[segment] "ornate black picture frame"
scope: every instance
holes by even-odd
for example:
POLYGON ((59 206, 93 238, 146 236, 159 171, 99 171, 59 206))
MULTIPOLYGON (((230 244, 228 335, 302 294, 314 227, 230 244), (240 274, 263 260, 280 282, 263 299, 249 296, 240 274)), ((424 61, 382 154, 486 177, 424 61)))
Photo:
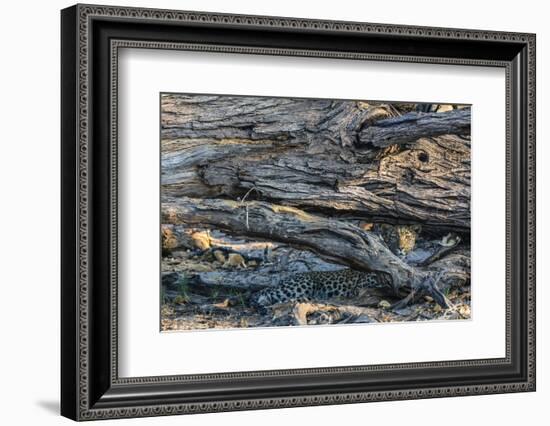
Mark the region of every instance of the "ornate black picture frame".
POLYGON ((76 5, 61 12, 62 88, 62 272, 61 295, 62 343, 61 414, 75 420, 83 420, 255 409, 529 391, 535 391, 535 34, 343 22, 85 5, 76 5), (500 67, 506 70, 506 187, 507 203, 506 226, 506 354, 505 358, 404 364, 394 364, 195 375, 119 378, 117 362, 117 127, 117 54, 120 47, 168 49, 317 57, 500 67))

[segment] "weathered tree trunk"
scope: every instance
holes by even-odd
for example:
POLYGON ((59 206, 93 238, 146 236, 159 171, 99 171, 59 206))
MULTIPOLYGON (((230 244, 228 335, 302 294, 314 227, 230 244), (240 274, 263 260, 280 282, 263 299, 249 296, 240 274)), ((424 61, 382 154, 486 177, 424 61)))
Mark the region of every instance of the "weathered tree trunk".
POLYGON ((250 195, 257 198, 312 211, 330 214, 347 214, 374 220, 394 222, 399 221, 423 223, 438 229, 466 231, 470 225, 470 187, 469 142, 454 136, 443 136, 436 140, 422 139, 415 144, 415 148, 396 153, 368 163, 352 162, 330 155, 311 155, 304 151, 293 150, 287 153, 254 159, 237 157, 210 163, 201 167, 199 171, 202 181, 210 187, 218 188, 223 195, 236 199, 248 190, 255 189, 250 195))
MULTIPOLYGON (((469 280, 469 263, 459 255, 448 256, 425 267, 415 267, 396 257, 378 237, 350 223, 350 218, 393 223, 419 223, 440 233, 447 230, 470 234, 470 107, 438 113, 413 113, 401 115, 392 106, 355 101, 224 96, 162 95, 162 223, 223 229, 233 234, 276 241, 314 252, 324 259, 361 270, 378 272, 397 295, 404 288, 427 292, 443 307, 448 301, 438 288, 439 280, 469 280)), ((214 283, 219 277, 204 275, 205 282, 214 283)))
POLYGON ((162 201, 172 197, 225 197, 238 200, 251 190, 249 197, 331 216, 346 215, 377 221, 422 223, 435 229, 469 232, 470 220, 470 173, 469 108, 441 113, 417 114, 395 117, 395 112, 387 106, 351 101, 213 96, 179 96, 165 95, 162 99, 162 201))
POLYGON ((449 304, 435 285, 434 276, 442 270, 424 270, 409 265, 393 254, 378 237, 348 222, 309 214, 294 208, 262 202, 241 202, 207 199, 203 200, 182 197, 175 199, 168 199, 163 203, 162 216, 163 223, 180 223, 208 225, 230 231, 236 234, 266 238, 287 243, 310 250, 329 260, 361 270, 381 272, 380 279, 385 281, 398 294, 403 287, 410 287, 414 290, 425 290, 443 306, 449 304))
POLYGON ((395 288, 398 289, 411 279, 413 268, 402 261, 386 248, 377 237, 347 222, 311 215, 298 209, 262 202, 240 202, 212 199, 203 200, 181 197, 176 199, 166 200, 163 205, 162 216, 163 223, 203 224, 225 229, 237 234, 266 238, 309 249, 328 259, 363 270, 387 272, 392 276, 395 288))

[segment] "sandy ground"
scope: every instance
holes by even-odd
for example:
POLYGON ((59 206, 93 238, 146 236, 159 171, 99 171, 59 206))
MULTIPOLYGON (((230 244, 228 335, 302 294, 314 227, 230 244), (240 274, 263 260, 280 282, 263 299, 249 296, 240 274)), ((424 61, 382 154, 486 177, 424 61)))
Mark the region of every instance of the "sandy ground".
POLYGON ((443 309, 429 297, 421 297, 412 304, 402 309, 393 309, 392 306, 398 299, 388 297, 387 293, 374 289, 366 290, 353 300, 335 299, 318 303, 288 303, 276 305, 261 312, 249 305, 248 299, 251 291, 245 288, 225 288, 203 286, 197 282, 197 276, 203 273, 219 271, 233 272, 232 276, 253 272, 263 266, 257 261, 231 264, 224 258, 213 256, 211 251, 191 250, 181 250, 170 253, 162 259, 162 271, 180 273, 178 282, 164 287, 161 296, 161 323, 163 331, 206 329, 218 329, 256 327, 318 325, 354 323, 373 323, 438 320, 461 320, 470 318, 470 286, 448 289, 447 296, 454 306, 450 309, 443 309))

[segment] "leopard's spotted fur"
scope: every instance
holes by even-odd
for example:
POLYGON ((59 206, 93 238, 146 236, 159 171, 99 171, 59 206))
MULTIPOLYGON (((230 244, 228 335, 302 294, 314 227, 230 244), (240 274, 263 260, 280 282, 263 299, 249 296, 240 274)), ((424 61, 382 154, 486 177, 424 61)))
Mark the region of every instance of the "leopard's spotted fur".
MULTIPOLYGON (((316 271, 295 274, 284 280, 278 286, 262 290, 251 296, 251 305, 263 307, 279 303, 294 301, 298 302, 321 301, 336 297, 347 298, 352 298, 357 295, 360 289, 367 287, 374 287, 388 284, 386 276, 382 273, 358 271, 351 269, 345 269, 336 271, 316 271)), ((380 234, 392 252, 400 256, 404 256, 414 248, 420 228, 415 225, 410 226, 406 225, 379 225, 375 231, 380 234)))
POLYGON ((266 306, 290 301, 301 302, 318 301, 327 300, 336 297, 347 298, 351 298, 357 295, 360 289, 367 287, 375 287, 382 284, 379 273, 371 272, 364 272, 351 269, 346 269, 335 271, 320 271, 300 273, 294 274, 275 287, 261 290, 253 295, 251 301, 253 306, 266 306))

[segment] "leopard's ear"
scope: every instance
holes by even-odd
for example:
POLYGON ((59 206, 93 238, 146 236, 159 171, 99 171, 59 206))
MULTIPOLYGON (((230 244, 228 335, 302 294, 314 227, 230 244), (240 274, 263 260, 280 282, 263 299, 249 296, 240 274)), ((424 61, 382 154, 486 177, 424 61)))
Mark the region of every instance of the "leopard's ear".
POLYGON ((422 230, 422 225, 418 224, 413 224, 412 226, 411 224, 411 229, 418 234, 420 234, 422 230))

